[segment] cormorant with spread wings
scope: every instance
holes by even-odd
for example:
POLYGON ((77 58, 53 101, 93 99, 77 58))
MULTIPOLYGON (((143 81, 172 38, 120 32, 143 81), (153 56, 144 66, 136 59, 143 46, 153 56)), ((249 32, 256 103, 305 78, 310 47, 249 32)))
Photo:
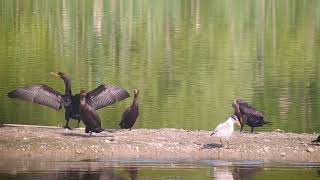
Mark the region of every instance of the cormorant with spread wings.
MULTIPOLYGON (((66 123, 65 127, 71 129, 68 125, 70 118, 78 120, 78 126, 79 128, 80 116, 80 95, 78 94, 73 95, 71 88, 71 82, 67 75, 61 72, 56 73, 50 73, 63 79, 65 84, 65 93, 63 94, 46 85, 42 84, 19 88, 8 93, 8 97, 12 98, 16 98, 47 106, 56 110, 60 110, 64 106, 66 111, 65 114, 66 123)), ((87 93, 85 98, 88 104, 95 110, 97 110, 103 107, 111 105, 117 102, 127 98, 130 96, 127 91, 119 87, 111 85, 101 85, 93 90, 87 93)))

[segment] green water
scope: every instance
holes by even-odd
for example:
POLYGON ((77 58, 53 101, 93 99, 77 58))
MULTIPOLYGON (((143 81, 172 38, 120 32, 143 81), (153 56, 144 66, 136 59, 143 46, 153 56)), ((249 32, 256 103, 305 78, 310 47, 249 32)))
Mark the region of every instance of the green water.
MULTIPOLYGON (((42 106, 10 99, 6 96, 7 92, 16 88, 39 83, 43 83, 63 92, 63 81, 49 75, 50 71, 62 71, 68 74, 73 81, 73 91, 78 93, 80 89, 90 90, 103 83, 111 83, 127 89, 132 93, 133 88, 140 88, 141 114, 134 128, 157 128, 168 127, 188 129, 212 129, 233 112, 231 105, 233 99, 240 98, 249 102, 266 115, 273 124, 262 128, 257 128, 258 131, 271 131, 278 128, 292 132, 320 132, 320 85, 319 81, 320 69, 320 1, 312 0, 285 0, 253 1, 177 0, 150 0, 134 1, 113 0, 109 1, 99 0, 0 0, 0 123, 14 123, 52 125, 64 124, 64 111, 59 112, 42 106)), ((131 98, 98 111, 105 128, 117 128, 123 111, 132 102, 131 98)), ((72 127, 77 124, 73 120, 72 127)))

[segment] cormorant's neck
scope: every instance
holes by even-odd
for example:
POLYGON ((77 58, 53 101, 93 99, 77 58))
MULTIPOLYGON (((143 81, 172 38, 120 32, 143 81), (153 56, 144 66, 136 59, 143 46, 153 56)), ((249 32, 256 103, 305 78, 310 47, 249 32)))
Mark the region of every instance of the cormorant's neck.
POLYGON ((65 94, 70 95, 72 95, 71 85, 71 81, 67 78, 63 78, 65 85, 65 94))
POLYGON ((85 102, 85 97, 80 97, 80 103, 81 105, 85 105, 86 101, 85 102))
POLYGON ((138 101, 138 96, 135 96, 133 99, 133 101, 132 106, 136 105, 138 101))

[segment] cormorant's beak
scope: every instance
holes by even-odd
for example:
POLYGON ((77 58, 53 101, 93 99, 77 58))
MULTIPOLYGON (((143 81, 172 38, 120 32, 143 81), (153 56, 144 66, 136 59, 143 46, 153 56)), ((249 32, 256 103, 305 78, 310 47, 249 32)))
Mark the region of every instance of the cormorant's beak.
POLYGON ((51 75, 58 77, 60 77, 60 75, 59 74, 54 72, 50 72, 51 75))
POLYGON ((241 125, 239 121, 238 120, 234 123, 237 124, 240 128, 241 125))

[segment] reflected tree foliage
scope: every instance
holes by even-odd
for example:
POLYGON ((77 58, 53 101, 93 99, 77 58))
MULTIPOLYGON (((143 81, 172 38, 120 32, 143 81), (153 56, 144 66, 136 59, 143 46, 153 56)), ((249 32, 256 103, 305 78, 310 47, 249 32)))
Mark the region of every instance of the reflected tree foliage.
MULTIPOLYGON (((6 92, 15 88, 38 83, 44 83, 56 88, 63 88, 61 82, 48 76, 49 71, 63 71, 71 75, 76 93, 81 89, 91 89, 102 83, 113 83, 128 88, 130 92, 135 88, 141 89, 141 115, 137 122, 136 127, 152 128, 169 127, 193 129, 211 129, 232 112, 231 103, 234 98, 245 99, 266 114, 273 125, 260 130, 282 129, 295 132, 312 132, 320 130, 317 120, 320 115, 319 76, 320 60, 320 2, 315 0, 272 1, 234 1, 230 0, 222 1, 201 0, 179 1, 165 1, 95 0, 91 1, 65 0, 52 1, 30 0, 1 0, 0 5, 0 59, 1 103, 0 114, 2 123, 48 124, 52 125, 63 124, 63 113, 53 112, 47 108, 19 102, 12 102, 5 96, 6 92)), ((104 122, 109 128, 116 128, 123 110, 131 103, 127 101, 116 106, 99 111, 104 122)))

